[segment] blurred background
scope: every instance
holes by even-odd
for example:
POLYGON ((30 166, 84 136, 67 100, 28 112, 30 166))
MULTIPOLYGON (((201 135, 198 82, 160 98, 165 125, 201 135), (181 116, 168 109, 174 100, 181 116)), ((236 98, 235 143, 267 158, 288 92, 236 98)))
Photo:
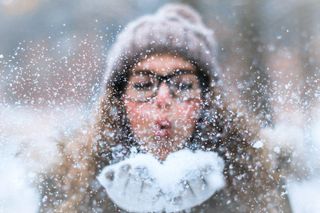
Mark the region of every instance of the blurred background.
POLYGON ((87 106, 93 103, 99 89, 108 50, 118 32, 131 20, 144 14, 153 12, 162 5, 168 2, 181 2, 189 4, 201 13, 206 24, 214 30, 218 42, 219 56, 218 60, 223 70, 225 83, 229 86, 229 99, 241 97, 244 106, 251 112, 258 116, 258 120, 264 125, 271 125, 280 110, 292 111, 302 107, 306 111, 313 107, 319 97, 319 69, 320 25, 318 21, 320 17, 320 2, 316 0, 284 0, 280 2, 275 0, 262 1, 252 0, 232 0, 228 1, 208 0, 171 1, 161 0, 120 0, 116 1, 106 0, 71 0, 67 1, 57 0, 0 0, 0 101, 5 104, 31 105, 35 107, 43 107, 61 105, 87 106))
MULTIPOLYGON (((180 2, 188 4, 200 12, 205 23, 214 30, 218 48, 218 61, 222 69, 222 78, 227 88, 226 95, 230 101, 249 111, 262 127, 276 128, 276 138, 288 141, 288 137, 281 137, 284 133, 291 135, 291 142, 299 147, 313 147, 307 154, 320 153, 320 121, 320 77, 320 0, 314 0, 183 0, 179 1, 159 0, 67 0, 0 0, 0 120, 1 154, 8 150, 13 140, 35 141, 36 136, 26 137, 26 133, 39 131, 39 125, 49 133, 37 140, 51 140, 58 128, 68 131, 63 127, 77 126, 84 114, 94 107, 97 100, 106 63, 106 56, 117 35, 128 22, 142 15, 154 12, 162 5, 169 2, 180 2), (18 130, 21 137, 12 139, 10 132, 18 130)), ((301 191, 301 183, 291 186, 291 198, 300 197, 302 192, 314 198, 320 197, 309 190, 320 185, 318 180, 315 184, 308 182, 301 191)), ((305 209, 306 199, 303 205, 295 204, 296 212, 313 212, 305 209)), ((320 160, 313 157, 313 161, 320 160)), ((311 199, 309 205, 313 206, 311 199)))

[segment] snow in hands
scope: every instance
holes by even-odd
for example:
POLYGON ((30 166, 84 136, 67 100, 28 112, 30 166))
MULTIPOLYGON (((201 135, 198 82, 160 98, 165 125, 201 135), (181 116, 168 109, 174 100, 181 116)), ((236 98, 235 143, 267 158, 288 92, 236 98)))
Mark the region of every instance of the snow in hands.
POLYGON ((104 186, 110 198, 121 208, 131 212, 173 212, 185 210, 201 204, 208 199, 225 185, 223 174, 224 162, 216 153, 212 152, 198 151, 195 152, 185 149, 170 154, 165 161, 160 162, 150 154, 138 154, 118 163, 105 167, 98 177, 99 182, 104 186))

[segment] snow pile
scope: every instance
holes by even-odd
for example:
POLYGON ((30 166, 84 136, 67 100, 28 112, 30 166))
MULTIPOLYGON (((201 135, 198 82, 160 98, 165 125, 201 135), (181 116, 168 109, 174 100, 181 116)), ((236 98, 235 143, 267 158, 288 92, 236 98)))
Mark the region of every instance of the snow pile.
MULTIPOLYGON (((49 110, 38 110, 24 107, 0 106, 0 197, 0 212, 23 212, 30 213, 38 211, 39 201, 39 194, 36 187, 36 175, 40 172, 46 171, 54 163, 59 159, 57 153, 56 140, 59 136, 62 129, 66 130, 71 126, 70 114, 79 120, 79 116, 76 117, 76 112, 64 111, 60 113, 51 109, 49 110)), ((77 124, 73 123, 74 127, 77 124)))
MULTIPOLYGON (((310 139, 309 144, 306 144, 310 147, 308 155, 309 159, 309 164, 312 169, 312 174, 319 175, 320 177, 320 110, 315 114, 315 115, 313 119, 314 120, 311 125, 310 135, 310 139)), ((319 104, 319 109, 320 109, 320 105, 319 104)))
POLYGON ((2 154, 10 155, 22 160, 24 165, 29 170, 36 172, 45 170, 50 164, 56 160, 56 146, 53 142, 58 134, 58 130, 54 124, 55 120, 51 117, 43 114, 43 112, 24 109, 16 109, 8 107, 6 108, 0 108, 1 112, 0 114, 1 118, 0 125, 1 130, 0 135, 1 139, 0 144, 3 150, 7 150, 2 154))
POLYGON ((305 160, 310 172, 309 176, 305 179, 301 179, 303 180, 293 178, 289 180, 288 187, 289 196, 293 210, 298 213, 318 213, 320 209, 320 205, 319 201, 320 197, 320 144, 320 111, 313 113, 312 121, 309 127, 309 137, 307 137, 307 143, 302 144, 307 147, 306 159, 305 160))
POLYGON ((33 175, 26 168, 24 164, 23 160, 16 158, 12 156, 8 156, 4 157, 3 153, 1 151, 0 170, 0 212, 21 212, 30 213, 37 212, 38 208, 39 199, 39 195, 35 188, 32 184, 33 175))
POLYGON ((160 211, 173 212, 188 209, 204 202, 225 185, 223 174, 224 162, 216 153, 212 152, 181 150, 177 152, 170 154, 165 161, 161 163, 150 154, 138 154, 130 158, 116 164, 105 167, 98 177, 100 182, 106 189, 109 196, 117 205, 126 210, 131 212, 162 212, 160 211))
POLYGON ((281 119, 275 123, 275 127, 267 127, 261 130, 261 136, 264 143, 269 151, 269 157, 275 168, 281 167, 283 169, 284 175, 288 175, 303 176, 308 175, 309 169, 307 166, 308 154, 308 148, 305 143, 305 131, 303 118, 305 118, 301 112, 295 112, 290 114, 283 113, 281 119))
POLYGON ((0 115, 1 119, 0 124, 0 212, 37 212, 39 204, 39 195, 34 182, 37 173, 46 170, 56 159, 56 148, 52 142, 53 138, 57 133, 52 123, 54 119, 48 119, 49 117, 45 116, 39 112, 33 111, 26 109, 10 107, 0 107, 0 115))
POLYGON ((320 209, 320 201, 319 203, 320 195, 320 191, 319 193, 320 185, 320 175, 316 176, 315 176, 310 179, 302 181, 289 181, 288 186, 288 192, 293 211, 293 212, 298 213, 319 213, 320 209))
POLYGON ((270 157, 274 162, 276 167, 279 165, 287 169, 287 177, 286 177, 288 193, 293 212, 302 213, 318 213, 320 208, 319 200, 320 196, 319 187, 320 189, 320 121, 320 110, 315 110, 310 112, 309 118, 300 112, 283 115, 281 121, 277 122, 274 128, 267 128, 262 131, 263 136, 265 137, 267 146, 270 150, 270 157))
POLYGON ((300 112, 292 112, 290 115, 288 114, 275 124, 274 128, 266 128, 262 130, 261 134, 265 141, 265 143, 270 151, 270 157, 274 162, 276 166, 286 167, 288 170, 286 171, 289 176, 292 175, 298 177, 302 177, 306 178, 313 175, 320 174, 320 124, 319 120, 320 116, 320 111, 316 111, 311 113, 312 114, 311 119, 306 115, 300 112))

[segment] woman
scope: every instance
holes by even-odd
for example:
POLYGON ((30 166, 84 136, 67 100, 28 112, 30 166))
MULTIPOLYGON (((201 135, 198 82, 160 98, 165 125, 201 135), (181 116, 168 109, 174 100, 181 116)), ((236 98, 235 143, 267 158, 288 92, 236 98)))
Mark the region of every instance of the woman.
POLYGON ((143 17, 129 24, 125 30, 120 34, 109 55, 104 87, 101 97, 99 112, 94 125, 89 131, 84 131, 71 141, 61 146, 63 161, 51 174, 47 174, 42 185, 43 196, 42 211, 75 212, 116 212, 120 209, 109 198, 104 187, 97 181, 97 177, 106 166, 124 161, 131 153, 150 153, 160 161, 165 161, 169 154, 182 149, 201 150, 217 153, 224 161, 223 175, 225 180, 225 186, 206 201, 188 210, 192 212, 269 212, 290 212, 286 197, 279 186, 280 176, 277 171, 271 171, 268 161, 262 149, 254 148, 254 143, 258 141, 257 132, 245 117, 232 109, 223 96, 221 83, 219 79, 220 72, 216 63, 215 42, 211 31, 205 26, 197 13, 188 6, 173 4, 162 7, 156 14, 143 17))

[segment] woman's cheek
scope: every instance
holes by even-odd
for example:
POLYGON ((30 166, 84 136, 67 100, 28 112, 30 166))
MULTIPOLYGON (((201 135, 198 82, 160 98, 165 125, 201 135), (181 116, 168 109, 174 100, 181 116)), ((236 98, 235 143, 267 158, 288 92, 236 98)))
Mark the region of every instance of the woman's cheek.
POLYGON ((149 106, 143 103, 130 102, 126 102, 125 104, 126 108, 127 116, 130 122, 132 128, 136 131, 142 128, 144 129, 150 122, 150 114, 151 110, 149 106))
POLYGON ((186 103, 182 103, 176 108, 176 112, 172 117, 174 118, 175 122, 175 131, 177 135, 180 135, 181 139, 185 139, 191 136, 194 130, 200 114, 200 104, 195 102, 184 102, 186 103))
POLYGON ((200 102, 187 102, 180 104, 177 109, 177 118, 189 123, 191 122, 195 122, 198 120, 200 113, 200 102))

